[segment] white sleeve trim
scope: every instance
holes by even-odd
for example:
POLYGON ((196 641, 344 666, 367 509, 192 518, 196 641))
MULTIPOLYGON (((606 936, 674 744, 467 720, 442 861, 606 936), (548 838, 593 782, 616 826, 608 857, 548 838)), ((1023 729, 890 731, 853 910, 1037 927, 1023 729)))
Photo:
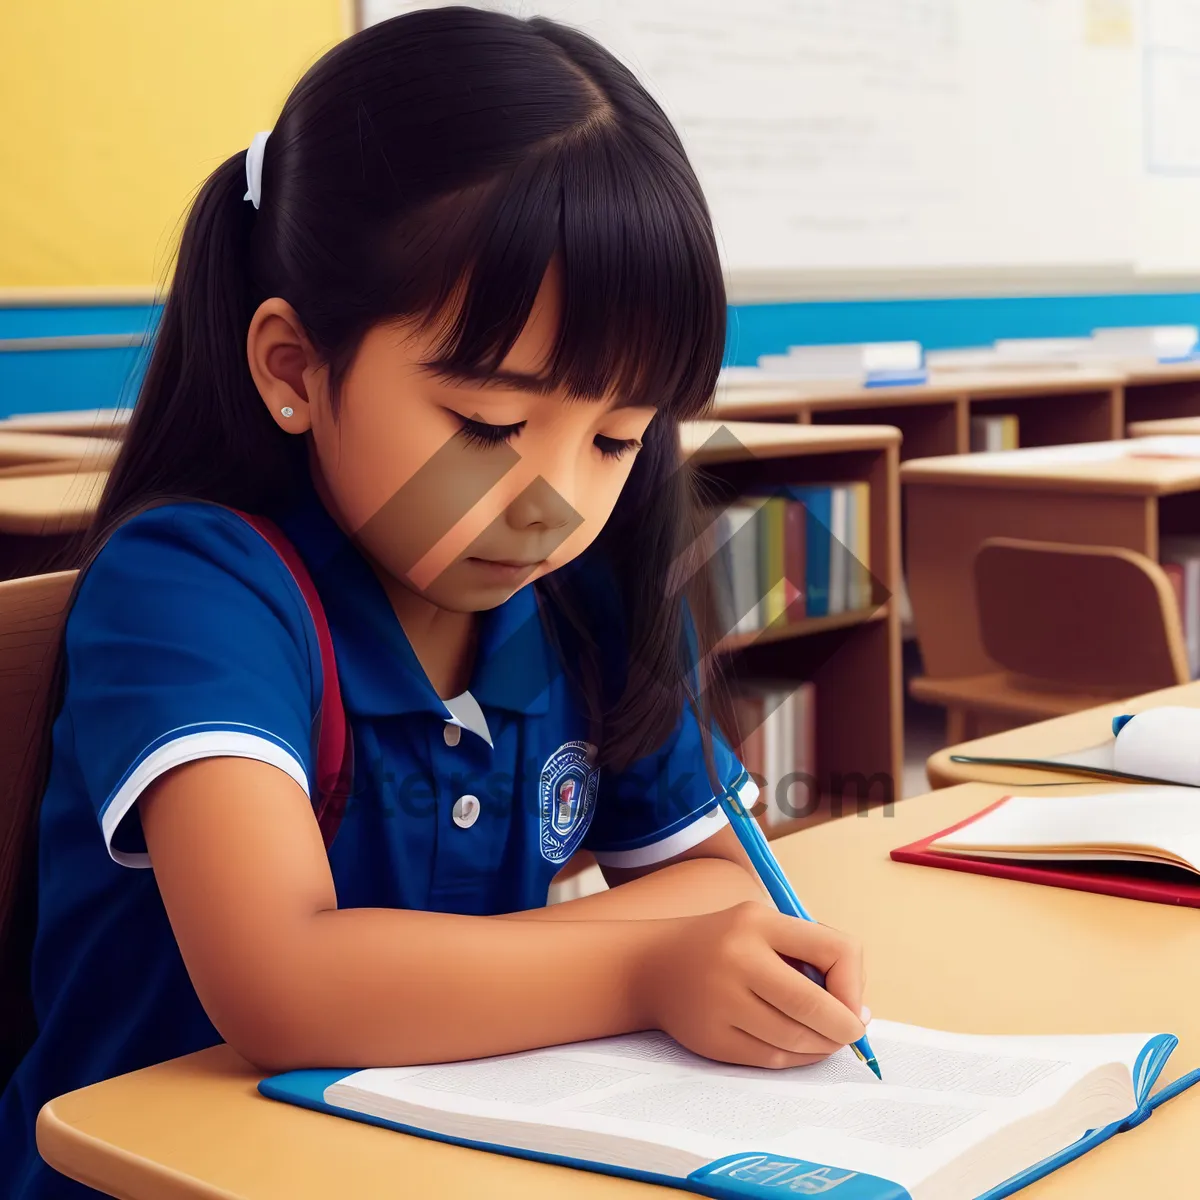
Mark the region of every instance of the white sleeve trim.
POLYGON ((729 823, 723 809, 718 805, 687 825, 659 841, 625 851, 596 851, 593 856, 599 865, 631 868, 649 865, 667 860, 705 841, 729 823))
POLYGON ((101 828, 110 857, 118 864, 134 868, 149 868, 151 864, 148 853, 127 853, 113 848, 112 839, 119 825, 148 786, 162 775, 183 764, 211 757, 233 757, 253 759, 276 766, 289 775, 309 794, 309 786, 304 767, 293 754, 268 737, 223 729, 187 734, 160 746, 138 763, 108 803, 101 815, 101 828))
MULTIPOLYGON (((719 804, 709 810, 692 822, 662 839, 633 849, 621 851, 594 851, 593 856, 599 865, 632 868, 650 865, 667 860, 702 843, 729 824, 725 811, 719 804)), ((756 802, 760 788, 748 774, 738 790, 738 797, 747 811, 756 802)))

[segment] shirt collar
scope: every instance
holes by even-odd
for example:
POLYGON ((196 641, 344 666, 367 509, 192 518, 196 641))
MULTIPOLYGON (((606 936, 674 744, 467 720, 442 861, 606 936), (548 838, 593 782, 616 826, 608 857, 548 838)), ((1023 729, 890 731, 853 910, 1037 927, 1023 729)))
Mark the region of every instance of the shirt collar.
MULTIPOLYGON (((290 509, 276 518, 306 564, 322 601, 333 639, 341 691, 347 711, 369 717, 425 711, 445 718, 447 710, 428 679, 373 570, 325 509, 315 491, 309 486, 290 509)), ((529 715, 544 714, 548 708, 552 658, 532 585, 525 586, 497 608, 481 614, 476 659, 469 690, 480 705, 529 715)))

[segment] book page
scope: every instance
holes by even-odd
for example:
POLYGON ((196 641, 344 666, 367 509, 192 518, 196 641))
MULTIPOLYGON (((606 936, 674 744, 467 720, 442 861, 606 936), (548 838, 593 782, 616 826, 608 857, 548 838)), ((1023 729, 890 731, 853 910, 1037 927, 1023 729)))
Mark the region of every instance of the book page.
POLYGON ((1144 786, 1135 791, 1063 796, 1013 796, 965 827, 933 841, 931 848, 975 854, 1064 859, 1122 858, 1143 861, 1168 861, 1200 872, 1200 797, 1193 788, 1144 786))
MULTIPOLYGON (((390 1117, 408 1106, 519 1124, 531 1149, 546 1141, 528 1131, 541 1127, 580 1135, 572 1144, 583 1158, 596 1153, 586 1133, 674 1148, 704 1162, 752 1150, 804 1158, 876 1174, 906 1185, 924 1178, 1023 1116, 1050 1108, 1090 1073, 1104 1064, 1124 1064, 1126 1078, 1147 1037, 984 1037, 940 1033, 876 1019, 869 1031, 885 1077, 881 1083, 847 1048, 817 1064, 775 1071, 718 1063, 690 1053, 663 1033, 649 1032, 466 1063, 357 1072, 326 1090, 327 1102, 390 1117)), ((1126 1083, 1114 1119, 1134 1109, 1132 1083, 1126 1083)), ((508 1144, 518 1145, 518 1136, 510 1127, 508 1144)))

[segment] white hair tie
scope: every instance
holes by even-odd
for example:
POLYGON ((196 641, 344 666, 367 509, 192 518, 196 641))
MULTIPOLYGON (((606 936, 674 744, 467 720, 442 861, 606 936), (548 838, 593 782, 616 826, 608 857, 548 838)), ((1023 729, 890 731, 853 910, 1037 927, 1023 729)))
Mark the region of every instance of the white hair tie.
POLYGON ((247 191, 243 199, 252 203, 256 210, 260 207, 262 184, 262 172, 265 147, 270 131, 257 133, 252 140, 245 156, 247 191))

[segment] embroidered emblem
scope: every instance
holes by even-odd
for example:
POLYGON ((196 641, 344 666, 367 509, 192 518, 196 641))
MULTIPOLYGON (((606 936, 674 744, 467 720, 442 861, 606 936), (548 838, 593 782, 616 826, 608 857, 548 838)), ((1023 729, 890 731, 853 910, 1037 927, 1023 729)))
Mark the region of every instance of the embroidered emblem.
POLYGON ((578 847, 590 824, 594 810, 600 771, 592 765, 596 748, 585 741, 573 741, 564 744, 548 758, 541 772, 539 786, 539 846, 542 858, 557 865, 565 862, 578 847))

